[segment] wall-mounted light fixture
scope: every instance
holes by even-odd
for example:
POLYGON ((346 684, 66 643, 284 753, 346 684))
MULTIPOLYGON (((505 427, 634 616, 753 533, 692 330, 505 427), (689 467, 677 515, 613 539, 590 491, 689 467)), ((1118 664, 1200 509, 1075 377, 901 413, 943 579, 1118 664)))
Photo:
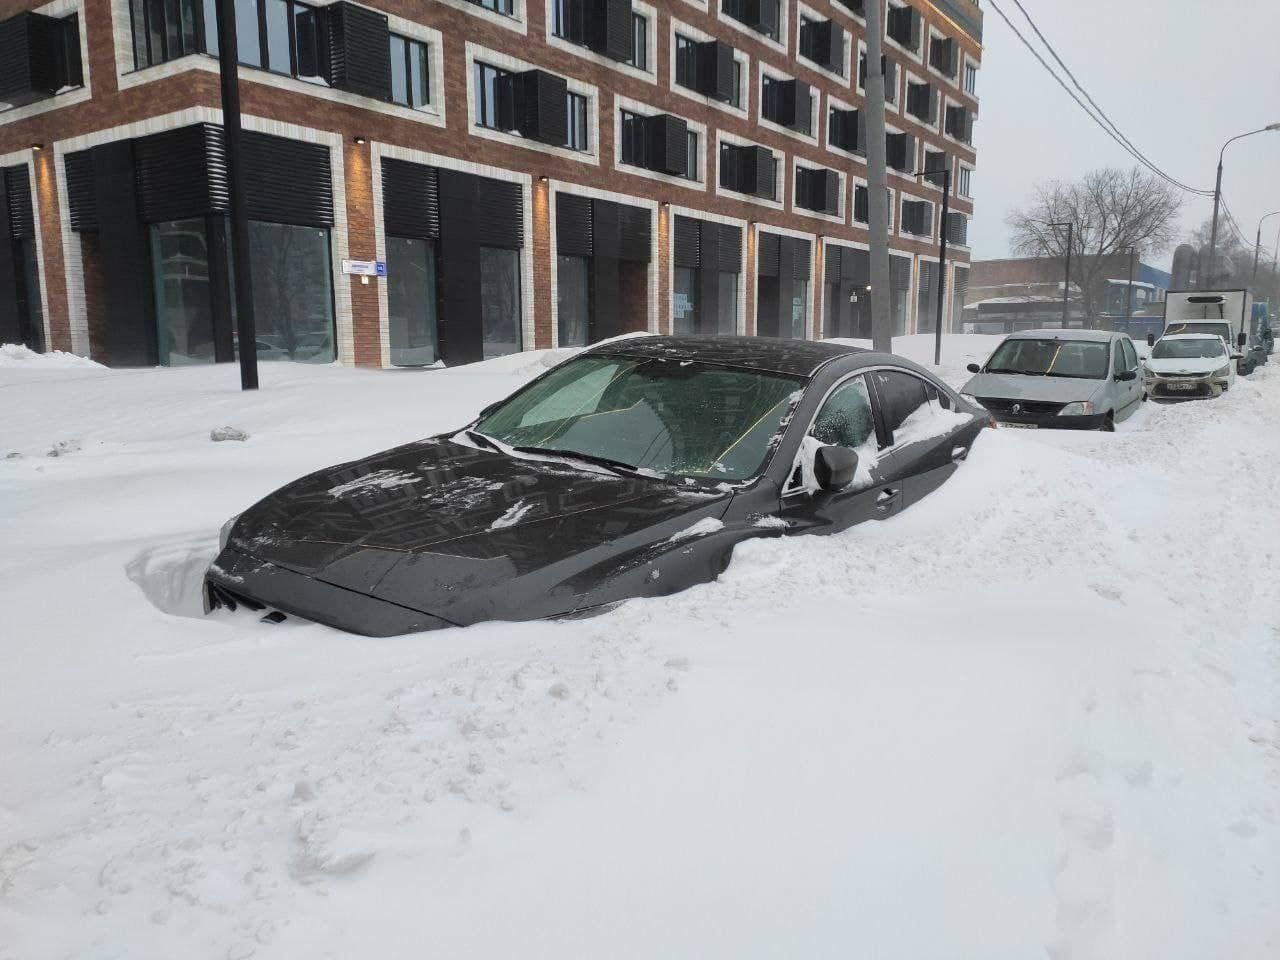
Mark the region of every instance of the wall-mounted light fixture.
POLYGON ((30 148, 35 152, 39 152, 43 150, 43 143, 33 143, 30 148))
POLYGON ((367 142, 367 138, 362 135, 357 135, 353 137, 354 143, 358 145, 363 145, 367 142))

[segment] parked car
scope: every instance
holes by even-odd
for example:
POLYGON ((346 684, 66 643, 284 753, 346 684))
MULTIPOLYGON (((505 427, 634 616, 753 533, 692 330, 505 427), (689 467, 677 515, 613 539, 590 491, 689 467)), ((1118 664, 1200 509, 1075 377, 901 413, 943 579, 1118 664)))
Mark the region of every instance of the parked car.
POLYGON ((742 540, 785 533, 831 533, 865 520, 888 518, 934 490, 958 467, 989 418, 928 372, 901 358, 831 343, 732 337, 640 337, 603 344, 554 367, 464 428, 313 473, 271 494, 225 526, 220 553, 205 575, 206 608, 239 606, 302 617, 365 635, 390 635, 490 620, 527 620, 599 611, 626 598, 667 594, 717 577, 742 540))
POLYGON ((960 392, 983 406, 1003 425, 1031 428, 1039 427, 1114 430, 1116 424, 1135 411, 1143 396, 1136 349, 1127 334, 1113 331, 1077 330, 1035 330, 1012 333, 997 347, 985 365, 969 364, 967 369, 974 375, 960 392))
POLYGON ((1151 347, 1150 357, 1144 363, 1144 388, 1149 398, 1171 400, 1216 397, 1233 385, 1237 374, 1236 363, 1241 354, 1231 350, 1218 334, 1175 334, 1162 337, 1151 347))

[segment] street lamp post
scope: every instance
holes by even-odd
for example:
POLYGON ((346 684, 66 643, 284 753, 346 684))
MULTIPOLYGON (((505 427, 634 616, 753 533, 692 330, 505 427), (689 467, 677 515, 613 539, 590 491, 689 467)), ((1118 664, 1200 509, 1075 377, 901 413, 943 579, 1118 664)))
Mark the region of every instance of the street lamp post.
POLYGON ((1264 132, 1275 131, 1280 131, 1280 122, 1275 122, 1264 127, 1241 134, 1228 139, 1222 146, 1217 167, 1214 192, 1208 267, 1202 273, 1202 283, 1206 275, 1212 283, 1215 268, 1217 232, 1223 173, 1223 164, 1226 147, 1235 141, 1264 132))
POLYGON ((1067 228, 1067 240, 1065 262, 1063 290, 1062 319, 1063 329, 1067 327, 1069 315, 1069 304, 1068 300, 1069 294, 1070 267, 1072 254, 1074 225, 1073 221, 1048 222, 1046 226, 1053 228, 1064 226, 1067 228))
POLYGON ((1251 288, 1256 286, 1259 257, 1261 246, 1261 235, 1263 223, 1268 219, 1274 216, 1280 215, 1280 209, 1265 215, 1259 220, 1255 242, 1255 252, 1253 263, 1251 281, 1251 288))
POLYGON ((939 270, 937 308, 937 315, 935 327, 935 366, 940 365, 946 283, 946 257, 947 253, 949 205, 951 186, 951 164, 948 156, 942 168, 929 169, 918 171, 914 177, 942 175, 943 181, 943 196, 940 222, 939 270))
POLYGON ((1125 313, 1124 312, 1126 332, 1128 332, 1132 315, 1132 307, 1134 268, 1135 263, 1136 247, 1132 246, 1127 247, 1128 257, 1128 281, 1126 294, 1125 313))

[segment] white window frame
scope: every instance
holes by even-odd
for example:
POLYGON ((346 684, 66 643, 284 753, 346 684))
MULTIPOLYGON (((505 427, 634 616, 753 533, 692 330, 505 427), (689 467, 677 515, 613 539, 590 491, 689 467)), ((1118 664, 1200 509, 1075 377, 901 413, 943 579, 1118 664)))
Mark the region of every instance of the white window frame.
MULTIPOLYGON (((549 0, 545 5, 545 34, 547 45, 565 51, 588 61, 611 69, 651 84, 657 84, 657 13, 655 8, 639 0, 632 0, 632 13, 644 16, 648 24, 646 32, 646 61, 649 67, 642 69, 616 60, 556 35, 553 30, 554 0, 549 0)), ((634 26, 631 31, 634 40, 634 26)))
POLYGON ((976 90, 977 76, 980 69, 980 62, 966 53, 964 54, 961 72, 961 76, 958 86, 961 92, 975 101, 979 99, 976 90), (974 90, 969 90, 965 83, 966 79, 966 73, 971 67, 974 75, 974 90))
POLYGON ((956 176, 954 195, 959 199, 973 200, 972 185, 972 177, 975 169, 974 165, 953 159, 953 171, 956 176))
POLYGON ((797 62, 822 75, 835 81, 844 86, 848 86, 851 67, 851 53, 854 43, 854 36, 838 19, 799 2, 796 8, 797 24, 795 58, 797 62), (830 20, 837 29, 842 30, 843 44, 843 75, 831 70, 826 66, 811 60, 800 52, 800 33, 805 17, 815 21, 830 20))
POLYGON ((972 143, 967 143, 953 136, 947 131, 946 118, 947 107, 954 106, 962 106, 974 114, 975 123, 977 118, 977 112, 974 106, 958 99, 944 95, 940 97, 939 118, 939 126, 937 132, 947 142, 975 157, 977 153, 972 143))
POLYGON ((904 229, 899 231, 899 237, 924 242, 937 242, 937 222, 939 218, 939 203, 932 198, 908 193, 900 190, 898 194, 898 221, 900 225, 904 220, 904 207, 907 202, 924 202, 930 204, 930 221, 929 226, 930 232, 926 234, 917 234, 904 229))
POLYGON ((785 181, 788 155, 766 144, 730 133, 718 128, 716 132, 715 157, 715 168, 716 172, 714 191, 716 196, 754 204, 781 212, 786 209, 787 185, 785 181), (775 185, 778 198, 773 200, 744 193, 723 187, 720 182, 720 154, 722 145, 739 146, 760 146, 769 149, 775 160, 775 185))
POLYGON ((848 177, 846 173, 834 167, 828 167, 810 161, 806 158, 799 158, 792 156, 791 161, 791 181, 792 197, 791 212, 798 215, 816 219, 843 226, 847 225, 850 212, 846 196, 848 192, 848 177), (794 201, 799 171, 802 166, 808 169, 827 169, 836 171, 839 186, 838 197, 838 213, 834 215, 799 207, 794 201))
MULTIPOLYGON (((852 63, 852 72, 849 80, 850 88, 860 95, 865 96, 865 86, 861 82, 859 66, 862 58, 867 52, 866 41, 859 38, 857 60, 852 63)), ((905 97, 903 93, 903 74, 905 69, 901 64, 897 64, 897 80, 895 92, 895 99, 891 101, 886 98, 885 108, 887 113, 899 114, 903 109, 903 101, 905 97)))
POLYGON ((899 70, 904 73, 902 80, 901 92, 902 106, 900 115, 904 120, 930 132, 937 132, 939 120, 944 114, 943 106, 947 92, 929 79, 912 70, 899 70), (907 108, 907 102, 910 83, 932 86, 937 94, 938 109, 932 125, 910 113, 907 108))
POLYGON ((923 64, 927 72, 950 87, 960 88, 962 83, 964 67, 966 60, 958 39, 949 35, 926 22, 925 38, 922 43, 926 46, 923 64), (954 79, 932 66, 931 59, 931 47, 933 39, 951 39, 956 46, 957 55, 957 71, 954 79))
MULTIPOLYGON (((0 111, 0 127, 39 115, 88 101, 92 98, 88 36, 89 32, 86 22, 85 9, 85 0, 54 0, 54 2, 29 10, 45 16, 62 18, 75 14, 78 20, 82 82, 80 87, 26 104, 0 111)), ((15 10, 3 19, 18 15, 22 10, 15 10)), ((132 60, 132 49, 130 48, 130 63, 132 60)))
MULTIPOLYGON (((869 222, 857 221, 855 217, 856 195, 856 187, 861 186, 869 190, 869 183, 866 177, 854 174, 849 176, 850 185, 849 190, 849 223, 853 228, 865 231, 869 230, 869 222)), ((886 188, 888 195, 887 199, 888 233, 891 237, 897 234, 897 225, 896 208, 897 198, 901 191, 888 186, 886 188)))
POLYGON ((779 39, 775 40, 762 33, 756 31, 742 22, 724 12, 722 2, 717 3, 717 21, 739 32, 752 41, 763 45, 785 55, 787 51, 787 39, 789 35, 790 13, 790 0, 780 0, 780 14, 779 39))
MULTIPOLYGON (((888 23, 888 13, 890 8, 901 8, 915 5, 905 2, 895 2, 895 0, 886 0, 882 25, 884 31, 883 42, 887 46, 920 63, 925 52, 927 31, 923 28, 921 34, 920 52, 913 52, 907 47, 900 44, 889 36, 887 31, 888 23)), ((916 12, 922 21, 922 28, 928 25, 924 20, 922 11, 916 6, 916 12)), ((866 0, 866 2, 878 2, 878 0, 866 0)))
POLYGON ((811 100, 810 113, 810 134, 805 134, 781 125, 763 116, 763 106, 764 84, 766 78, 776 81, 787 82, 798 78, 761 62, 755 86, 755 97, 758 107, 756 117, 757 123, 764 128, 788 136, 801 142, 818 145, 821 141, 817 118, 826 116, 822 111, 823 91, 821 87, 809 83, 811 100))
POLYGON ((701 43, 719 39, 673 17, 669 17, 667 37, 669 55, 668 88, 671 92, 697 103, 714 107, 739 118, 748 119, 751 114, 751 85, 750 58, 744 51, 734 48, 734 59, 742 64, 742 107, 735 107, 730 103, 717 100, 686 87, 676 82, 676 34, 680 34, 695 42, 701 43))
POLYGON ((476 92, 475 87, 475 62, 479 60, 497 68, 517 72, 543 68, 469 41, 465 45, 467 96, 467 131, 471 136, 577 161, 584 164, 597 166, 601 165, 599 123, 600 98, 596 87, 572 78, 566 78, 568 92, 586 96, 588 103, 588 136, 590 147, 586 152, 559 146, 555 146, 524 138, 518 132, 496 130, 477 124, 475 117, 476 92))
POLYGON ((699 152, 697 178, 693 179, 668 174, 621 162, 622 134, 621 127, 623 111, 643 116, 654 116, 669 112, 653 105, 614 94, 614 143, 613 172, 642 177, 659 182, 673 184, 699 192, 705 191, 709 165, 707 151, 708 128, 705 124, 684 118, 689 131, 697 133, 699 137, 699 152))

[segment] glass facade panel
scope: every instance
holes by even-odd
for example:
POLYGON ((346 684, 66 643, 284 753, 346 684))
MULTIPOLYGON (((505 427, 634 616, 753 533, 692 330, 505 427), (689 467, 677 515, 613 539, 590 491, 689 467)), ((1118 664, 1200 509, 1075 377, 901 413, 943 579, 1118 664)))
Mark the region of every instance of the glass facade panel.
POLYGON ((390 353, 390 362, 396 366, 422 366, 431 364, 439 360, 437 331, 438 309, 435 248, 431 241, 417 239, 388 237, 386 242, 390 353))
POLYGON ((390 56, 392 101, 403 104, 409 104, 408 65, 405 39, 393 34, 390 38, 390 56))
POLYGON ((182 365, 215 361, 214 326, 209 273, 208 234, 205 219, 195 218, 155 224, 150 227, 159 362, 163 365, 182 365))
POLYGON ((690 334, 698 331, 698 303, 697 292, 698 270, 691 268, 677 266, 674 270, 673 283, 672 327, 674 334, 690 334))
POLYGON ((287 0, 265 0, 265 13, 268 60, 267 66, 271 71, 288 75, 292 75, 291 50, 289 28, 290 15, 287 0))
POLYGON ((263 66, 260 46, 258 12, 258 0, 235 0, 237 46, 239 62, 248 66, 259 67, 263 66))
POLYGON ((589 342, 590 330, 590 289, 591 263, 587 258, 579 257, 559 256, 557 263, 558 346, 584 346, 589 342))
POLYGON ((721 271, 718 275, 717 318, 717 332, 721 334, 735 334, 738 330, 738 294, 739 274, 730 272, 721 271))
POLYGON ((335 360, 334 317, 329 231, 320 228, 251 221, 249 225, 249 249, 253 270, 252 287, 259 359, 282 359, 322 363, 335 360))
POLYGON ((517 352, 522 349, 520 263, 518 250, 480 247, 480 255, 483 355, 485 359, 517 352))
POLYGON ((790 331, 787 335, 793 338, 802 339, 806 337, 806 323, 809 280, 795 279, 792 288, 792 296, 790 308, 790 331))

